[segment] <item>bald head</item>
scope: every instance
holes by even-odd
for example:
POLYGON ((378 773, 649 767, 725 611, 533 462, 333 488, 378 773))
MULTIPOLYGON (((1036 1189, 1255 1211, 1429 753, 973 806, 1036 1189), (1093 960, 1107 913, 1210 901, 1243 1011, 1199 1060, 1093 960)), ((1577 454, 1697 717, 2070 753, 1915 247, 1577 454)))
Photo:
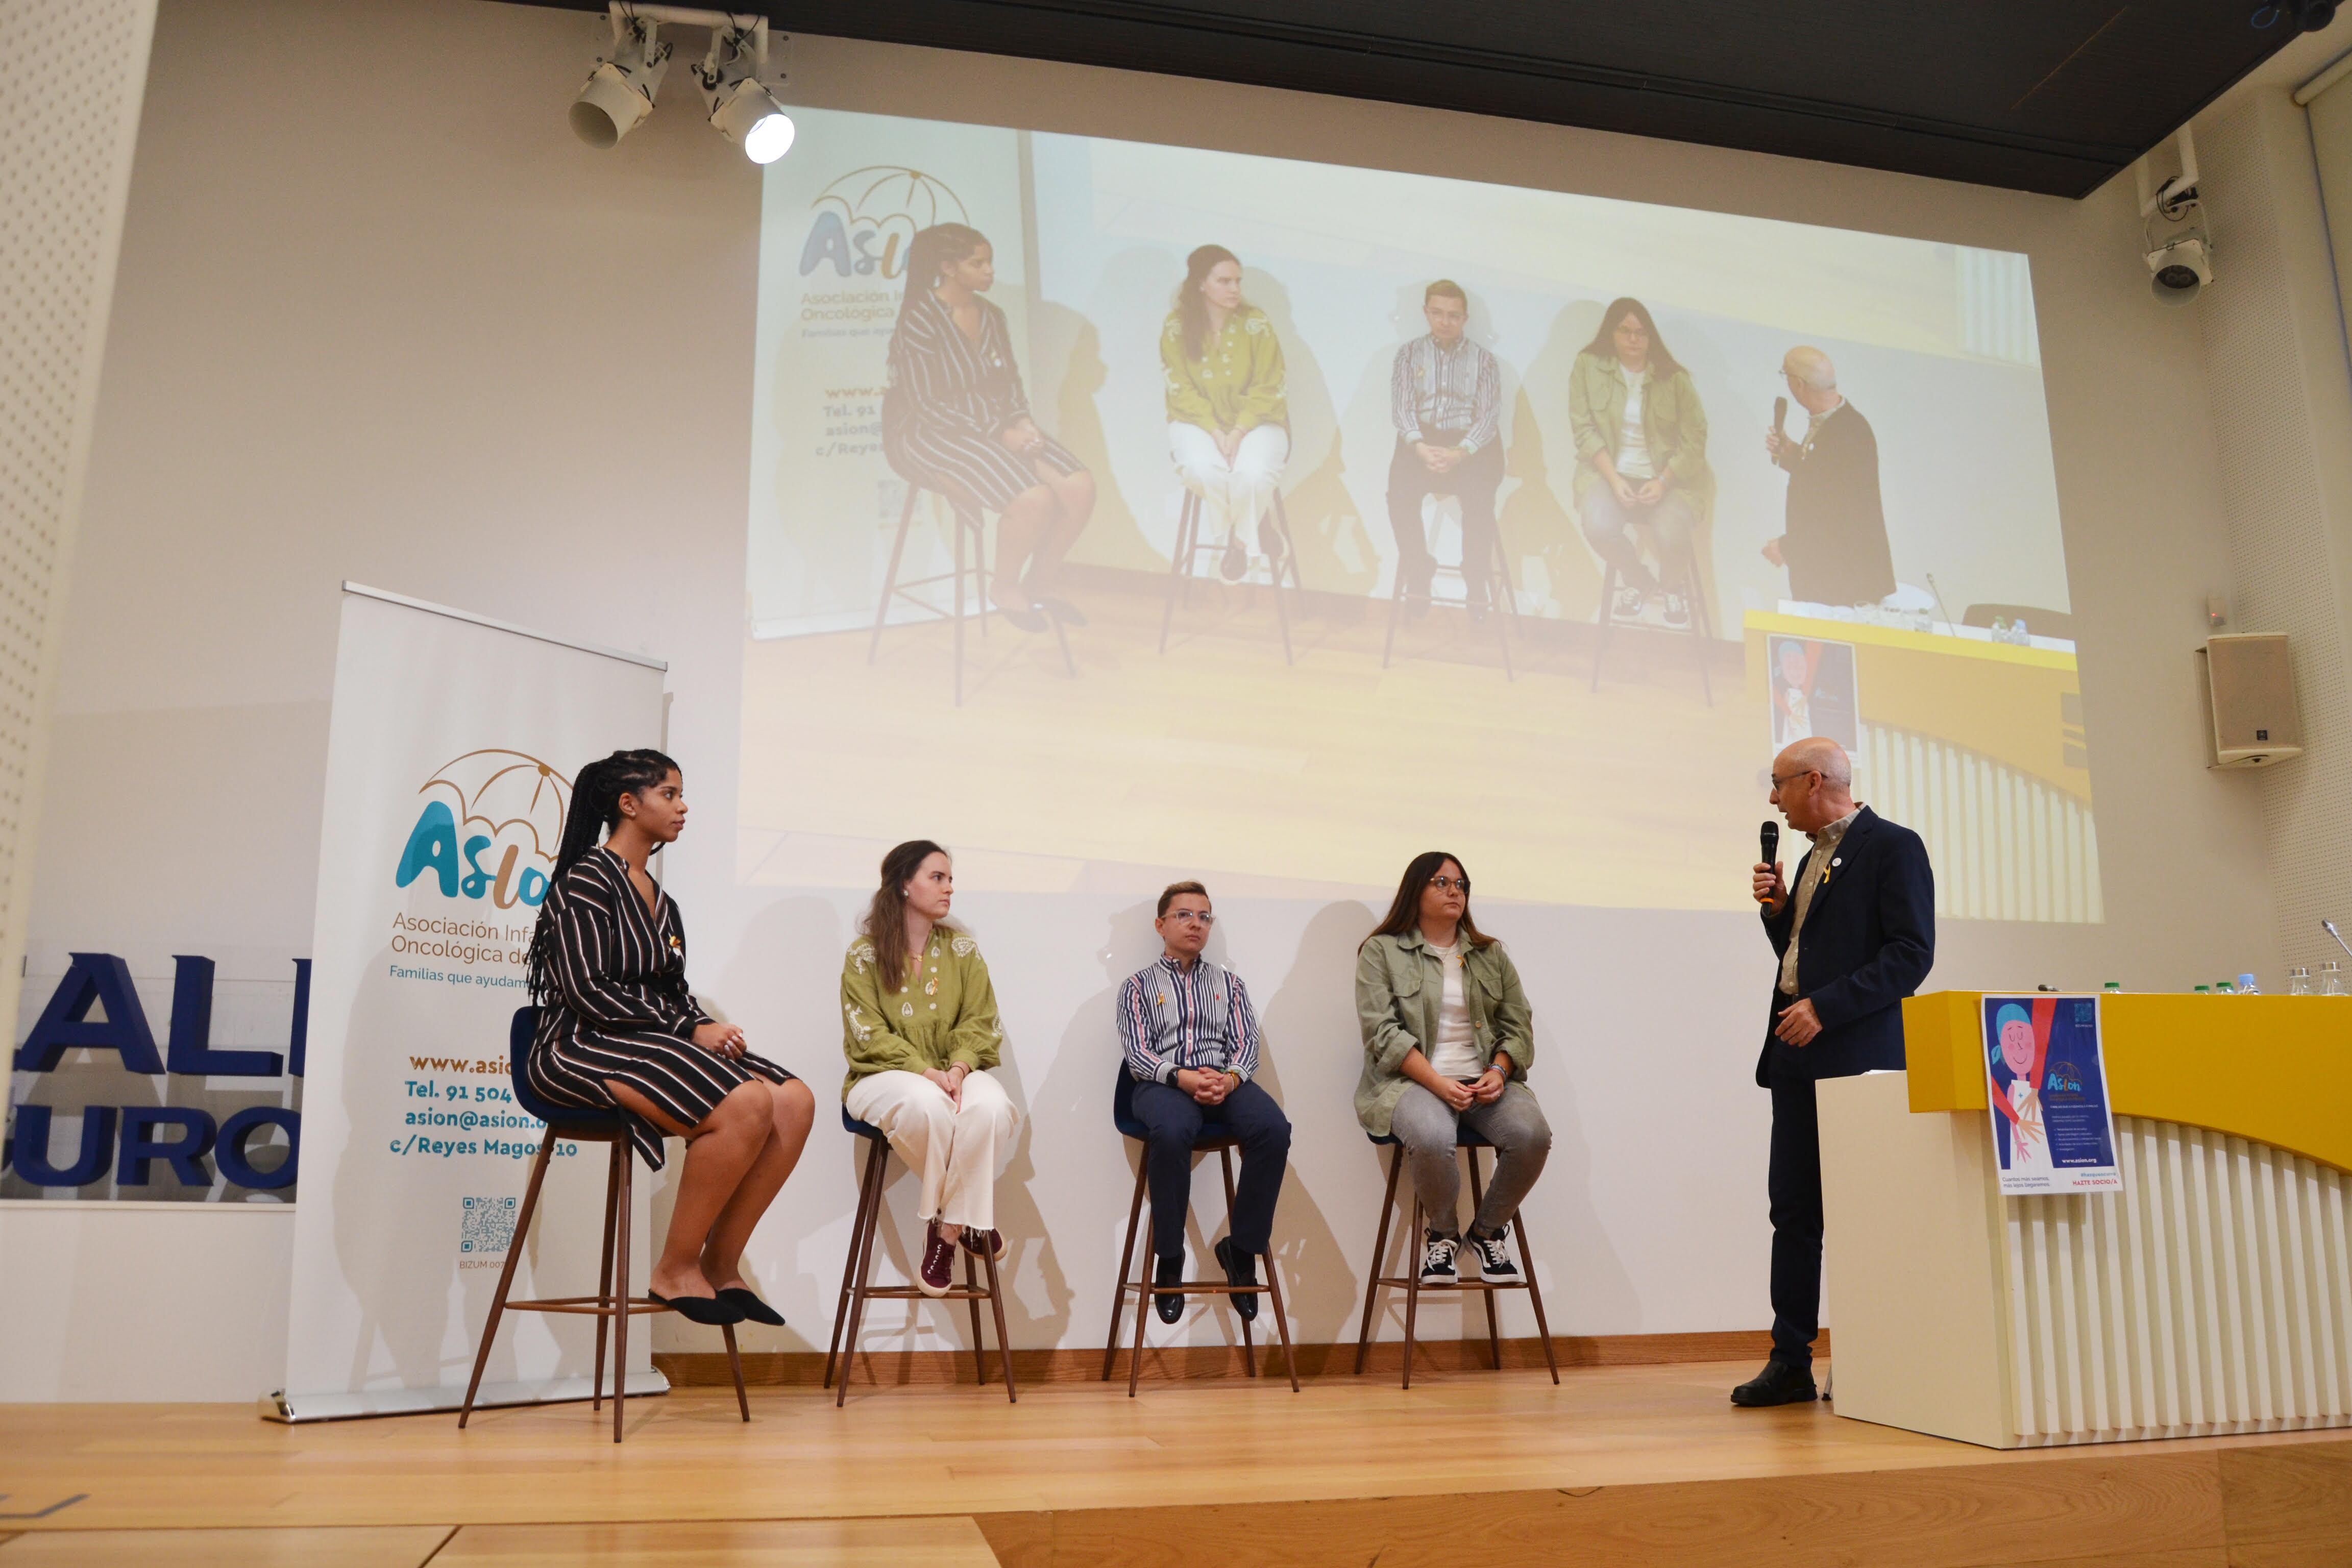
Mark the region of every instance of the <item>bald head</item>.
POLYGON ((1788 745, 1776 758, 1772 770, 1773 786, 1769 799, 1796 831, 1812 833, 1853 811, 1851 761, 1842 746, 1824 737, 1809 737, 1788 745))
POLYGON ((1790 350, 1784 357, 1783 369, 1787 376, 1821 390, 1834 390, 1837 385, 1833 363, 1823 352, 1811 346, 1798 346, 1790 350))
POLYGON ((1822 351, 1810 345, 1791 348, 1784 356, 1783 372, 1792 395, 1810 414, 1824 414, 1841 402, 1833 363, 1822 351))

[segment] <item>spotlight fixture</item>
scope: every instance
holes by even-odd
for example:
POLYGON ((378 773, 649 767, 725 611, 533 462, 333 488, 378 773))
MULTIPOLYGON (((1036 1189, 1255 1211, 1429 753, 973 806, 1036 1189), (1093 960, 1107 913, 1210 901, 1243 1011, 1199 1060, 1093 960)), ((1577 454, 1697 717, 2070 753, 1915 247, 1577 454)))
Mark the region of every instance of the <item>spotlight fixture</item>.
POLYGON ((740 146, 752 162, 765 165, 782 156, 793 142, 795 128, 762 77, 768 58, 769 30, 766 16, 615 0, 610 0, 611 43, 571 106, 571 124, 583 142, 599 148, 610 147, 652 112, 658 86, 671 57, 671 45, 656 37, 662 25, 701 26, 710 30, 709 50, 693 70, 711 126, 740 146))
POLYGON ((766 52, 766 33, 763 17, 749 27, 734 24, 713 29, 709 53, 695 71, 713 128, 738 143, 751 161, 763 165, 781 158, 793 143, 795 126, 759 75, 766 52))
POLYGON ((570 126, 584 143, 600 149, 613 146, 652 112, 657 89, 670 60, 670 45, 658 39, 656 21, 635 14, 634 7, 616 3, 611 6, 612 44, 607 53, 601 57, 570 108, 570 126))

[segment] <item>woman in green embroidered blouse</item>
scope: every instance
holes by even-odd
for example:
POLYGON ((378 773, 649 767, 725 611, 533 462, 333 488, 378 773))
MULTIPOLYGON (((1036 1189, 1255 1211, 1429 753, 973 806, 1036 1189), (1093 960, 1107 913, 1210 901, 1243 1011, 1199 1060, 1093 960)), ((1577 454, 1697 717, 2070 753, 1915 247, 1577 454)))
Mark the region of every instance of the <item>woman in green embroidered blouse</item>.
POLYGON ((1253 521, 1260 523, 1260 543, 1272 567, 1279 554, 1279 538, 1263 522, 1289 455, 1284 359, 1278 341, 1265 314, 1242 298, 1242 265, 1229 249, 1206 244, 1190 254, 1186 279, 1160 340, 1172 457, 1183 482, 1213 512, 1224 539, 1223 576, 1236 581, 1248 571, 1247 547, 1241 531, 1253 521))
POLYGON ((843 1102, 852 1117, 881 1129, 894 1150, 920 1178, 918 1216, 930 1223, 917 1279, 928 1295, 941 1295, 951 1286, 955 1247, 1001 1258, 1006 1247, 992 1218, 992 1183, 1010 1149, 1020 1119, 1007 1093, 987 1071, 999 1064, 1003 1036, 987 967, 973 939, 947 922, 954 884, 947 851, 927 839, 897 846, 882 859, 880 885, 845 961, 841 987, 847 1072, 843 1102))

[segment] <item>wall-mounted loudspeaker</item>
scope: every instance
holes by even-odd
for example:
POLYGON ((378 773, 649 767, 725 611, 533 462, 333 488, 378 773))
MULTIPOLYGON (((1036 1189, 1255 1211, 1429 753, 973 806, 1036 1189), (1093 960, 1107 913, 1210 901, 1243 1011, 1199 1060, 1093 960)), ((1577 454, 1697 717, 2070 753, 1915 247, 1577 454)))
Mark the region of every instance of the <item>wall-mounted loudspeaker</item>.
POLYGON ((2211 748, 2209 767, 2256 767, 2299 756, 2305 748, 2294 694, 2287 637, 2281 635, 2231 635, 2212 637, 2197 654, 2200 677, 2199 688, 2211 748))

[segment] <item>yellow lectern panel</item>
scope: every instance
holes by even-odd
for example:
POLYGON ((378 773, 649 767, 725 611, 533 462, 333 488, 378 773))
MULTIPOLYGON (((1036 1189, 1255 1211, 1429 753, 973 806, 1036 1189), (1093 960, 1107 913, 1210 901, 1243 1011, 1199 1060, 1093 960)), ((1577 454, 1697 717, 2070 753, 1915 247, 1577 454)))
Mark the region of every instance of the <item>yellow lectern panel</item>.
MULTIPOLYGON (((2126 994, 2103 997, 2102 1036, 2112 1111, 2205 1128, 2274 1145, 2339 1169, 2352 1170, 2352 998, 2126 994)), ((1910 1108, 1914 1112, 1982 1110, 1987 1108, 1980 1019, 1981 993, 1941 992, 1906 999, 1904 1012, 1910 1108)))

